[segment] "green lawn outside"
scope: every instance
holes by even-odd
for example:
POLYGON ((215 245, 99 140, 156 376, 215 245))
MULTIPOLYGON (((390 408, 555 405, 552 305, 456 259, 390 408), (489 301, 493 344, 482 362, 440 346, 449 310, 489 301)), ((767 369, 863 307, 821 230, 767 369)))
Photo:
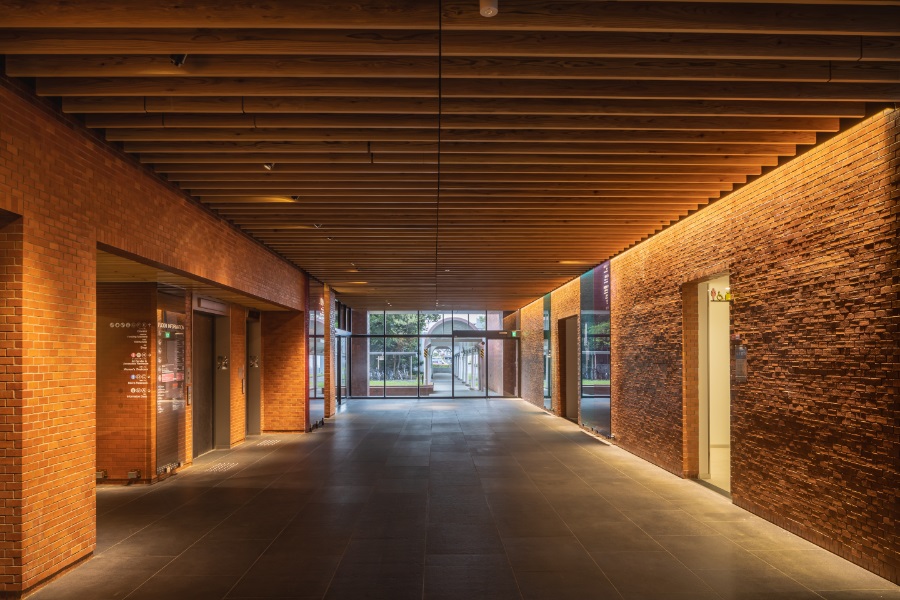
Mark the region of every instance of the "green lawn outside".
POLYGON ((610 379, 600 380, 592 380, 586 379, 581 381, 583 385, 610 385, 610 379))

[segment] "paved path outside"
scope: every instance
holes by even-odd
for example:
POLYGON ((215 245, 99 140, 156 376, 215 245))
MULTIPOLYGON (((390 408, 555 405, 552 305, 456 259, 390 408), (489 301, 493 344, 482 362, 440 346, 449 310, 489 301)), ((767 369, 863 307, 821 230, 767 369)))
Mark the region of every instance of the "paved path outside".
POLYGON ((209 453, 183 472, 155 486, 103 488, 98 491, 98 545, 95 557, 34 594, 33 600, 314 598, 339 599, 520 599, 701 600, 722 599, 845 600, 900 599, 898 587, 736 507, 725 498, 697 484, 677 478, 617 448, 590 437, 574 425, 519 400, 388 400, 350 400, 324 428, 311 434, 257 436, 234 450, 209 453))

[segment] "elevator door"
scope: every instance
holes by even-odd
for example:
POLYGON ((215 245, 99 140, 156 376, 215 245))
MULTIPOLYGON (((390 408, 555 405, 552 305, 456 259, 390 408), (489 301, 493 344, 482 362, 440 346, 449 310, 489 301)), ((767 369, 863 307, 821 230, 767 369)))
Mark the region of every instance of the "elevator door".
POLYGON ((193 316, 193 354, 192 358, 193 376, 193 458, 213 449, 214 433, 214 316, 195 312, 193 316))

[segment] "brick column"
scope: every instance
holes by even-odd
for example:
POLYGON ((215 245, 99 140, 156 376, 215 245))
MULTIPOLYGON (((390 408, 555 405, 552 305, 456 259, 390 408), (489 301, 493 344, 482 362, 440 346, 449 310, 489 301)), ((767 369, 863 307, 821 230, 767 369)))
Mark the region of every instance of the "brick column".
POLYGON ((262 376, 264 384, 261 406, 262 431, 266 433, 279 432, 306 432, 309 425, 306 313, 299 311, 293 312, 266 312, 261 315, 262 349, 262 376))
POLYGON ((699 329, 698 288, 697 281, 682 285, 683 335, 682 360, 683 376, 682 382, 683 409, 682 416, 683 438, 683 477, 695 478, 699 476, 699 329))

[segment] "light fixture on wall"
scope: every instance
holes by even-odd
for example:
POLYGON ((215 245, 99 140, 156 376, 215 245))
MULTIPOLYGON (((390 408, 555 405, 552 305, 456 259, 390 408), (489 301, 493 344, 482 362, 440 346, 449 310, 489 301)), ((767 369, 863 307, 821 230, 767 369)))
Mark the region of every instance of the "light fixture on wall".
POLYGON ((480 14, 485 17, 492 17, 497 15, 499 11, 498 4, 498 0, 480 0, 480 14))
POLYGON ((170 54, 170 60, 173 65, 178 68, 182 67, 186 60, 188 54, 170 54))
POLYGON ((274 169, 275 165, 275 163, 265 163, 262 165, 264 169, 268 171, 272 171, 274 169))

